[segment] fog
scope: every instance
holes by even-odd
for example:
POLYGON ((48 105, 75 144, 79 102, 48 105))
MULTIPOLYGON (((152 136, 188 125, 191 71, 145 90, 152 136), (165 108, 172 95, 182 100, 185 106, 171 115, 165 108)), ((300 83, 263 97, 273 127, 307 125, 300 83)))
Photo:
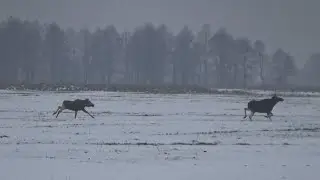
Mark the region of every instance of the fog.
MULTIPOLYGON (((317 35, 320 30, 320 26, 317 22, 317 18, 320 14, 317 7, 320 7, 320 2, 315 0, 281 0, 200 0, 196 1, 192 0, 99 0, 86 1, 84 0, 58 0, 54 1, 44 0, 40 1, 36 0, 2 0, 0 3, 0 20, 5 21, 11 16, 24 20, 34 21, 38 20, 40 24, 56 22, 63 32, 68 28, 73 28, 76 32, 81 29, 88 28, 93 32, 99 27, 104 28, 113 24, 119 34, 128 31, 134 35, 135 28, 144 25, 144 23, 149 22, 155 26, 155 30, 161 23, 166 25, 168 33, 173 33, 173 36, 177 35, 186 24, 196 37, 204 24, 210 24, 212 37, 221 28, 226 28, 228 34, 235 39, 240 38, 247 38, 251 41, 253 50, 255 40, 261 40, 265 46, 265 59, 271 62, 275 53, 281 50, 292 59, 298 69, 296 73, 287 77, 286 84, 307 84, 303 78, 310 77, 312 73, 305 73, 313 70, 303 68, 311 56, 320 51, 320 36, 317 35)), ((192 83, 200 84, 203 75, 192 75, 192 83)), ((78 48, 81 52, 81 34, 78 37, 78 45, 70 45, 67 49, 78 48)), ((248 84, 257 85, 261 84, 261 77, 260 80, 248 80, 248 84)), ((190 70, 186 70, 188 73, 195 72, 197 67, 203 65, 199 64, 193 64, 194 69, 190 70)), ((218 86, 214 80, 208 80, 212 83, 205 83, 205 86, 218 86)), ((257 71, 253 76, 259 76, 259 66, 253 66, 252 69, 257 71)), ((224 73, 239 73, 242 71, 233 69, 224 73)), ((211 57, 222 56, 222 51, 210 55, 211 57)), ((213 74, 204 76, 214 79, 216 78, 215 72, 211 72, 213 74)), ((121 58, 125 62, 124 57, 117 57, 113 62, 121 62, 121 58)), ((227 59, 243 59, 243 57, 224 57, 227 59)), ((272 72, 275 68, 271 67, 263 73, 272 72)), ((16 67, 14 71, 23 70, 22 66, 16 67)), ((49 62, 54 61, 47 57, 40 59, 45 59, 49 62)), ((168 63, 164 63, 165 69, 170 67, 168 63)), ((123 46, 121 43, 122 48, 121 52, 127 52, 123 46)), ((201 74, 203 70, 200 67, 197 71, 201 74)), ((168 59, 168 53, 162 59, 168 59)), ((51 80, 37 80, 40 81, 47 81, 51 82, 51 80)), ((234 63, 230 63, 230 70, 234 63)), ((170 46, 167 41, 165 46, 170 46)), ((36 78, 31 81, 36 83, 36 78)), ((204 53, 197 55, 202 57, 204 53)), ((109 56, 102 54, 98 56, 109 56)), ((14 58, 7 55, 8 58, 14 58)), ((244 63, 242 63, 235 63, 239 65, 244 63)), ((228 86, 219 84, 219 86, 228 86)), ((252 59, 260 59, 256 57, 252 59)), ((269 83, 273 83, 271 79, 269 83)), ((281 80, 280 84, 284 84, 281 80)), ((235 60, 237 62, 241 60, 235 60)))

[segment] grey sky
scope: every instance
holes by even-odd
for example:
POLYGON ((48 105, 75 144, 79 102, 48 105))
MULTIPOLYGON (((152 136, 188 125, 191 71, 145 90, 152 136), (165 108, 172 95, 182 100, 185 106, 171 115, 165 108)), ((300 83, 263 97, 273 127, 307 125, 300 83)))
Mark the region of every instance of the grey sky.
POLYGON ((320 24, 318 23, 320 0, 0 0, 0 20, 6 19, 9 15, 32 20, 37 19, 42 22, 50 22, 55 21, 64 27, 72 27, 77 28, 86 27, 93 28, 97 26, 104 26, 110 24, 114 24, 120 32, 125 29, 130 30, 137 26, 141 25, 145 22, 152 22, 156 24, 165 23, 175 32, 179 31, 184 24, 188 25, 194 30, 198 31, 203 23, 210 23, 213 31, 223 26, 236 37, 244 36, 248 37, 252 40, 259 39, 263 40, 266 44, 269 52, 273 52, 276 48, 280 47, 294 55, 300 67, 312 52, 320 52, 320 24))

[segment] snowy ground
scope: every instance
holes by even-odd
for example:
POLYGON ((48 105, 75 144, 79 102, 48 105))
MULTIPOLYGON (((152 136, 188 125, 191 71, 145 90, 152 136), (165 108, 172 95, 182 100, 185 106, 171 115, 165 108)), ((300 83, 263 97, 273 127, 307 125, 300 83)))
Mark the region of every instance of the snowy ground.
POLYGON ((276 105, 272 123, 260 114, 254 115, 254 121, 243 120, 243 109, 249 99, 254 97, 230 95, 160 95, 129 93, 92 92, 74 93, 31 92, 0 91, 0 180, 7 180, 70 180, 104 180, 108 179, 149 180, 210 180, 214 179, 235 180, 267 180, 280 179, 301 180, 318 179, 320 172, 320 97, 285 97, 285 101, 276 105), (57 119, 51 115, 64 99, 88 98, 95 104, 95 108, 86 108, 97 118, 93 119, 80 111, 76 120, 74 114, 69 111, 63 112, 57 119))

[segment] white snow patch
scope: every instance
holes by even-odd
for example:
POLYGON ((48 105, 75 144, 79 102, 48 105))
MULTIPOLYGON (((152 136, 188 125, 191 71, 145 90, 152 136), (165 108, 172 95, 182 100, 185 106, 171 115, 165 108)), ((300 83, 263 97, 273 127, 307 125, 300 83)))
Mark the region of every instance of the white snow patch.
POLYGON ((273 112, 273 121, 271 122, 260 114, 253 117, 255 121, 243 120, 243 109, 252 97, 248 96, 224 95, 193 95, 183 94, 173 95, 133 93, 98 92, 64 93, 28 91, 0 91, 0 158, 0 180, 40 179, 56 180, 65 179, 75 180, 100 179, 147 179, 160 180, 197 179, 201 180, 212 179, 240 179, 253 180, 288 179, 292 180, 309 179, 316 179, 319 175, 320 159, 320 98, 314 97, 284 97, 285 101, 276 105, 273 112), (93 119, 80 111, 76 120, 72 112, 66 111, 56 118, 52 114, 64 99, 89 98, 95 104, 95 108, 86 108, 97 118, 93 119))

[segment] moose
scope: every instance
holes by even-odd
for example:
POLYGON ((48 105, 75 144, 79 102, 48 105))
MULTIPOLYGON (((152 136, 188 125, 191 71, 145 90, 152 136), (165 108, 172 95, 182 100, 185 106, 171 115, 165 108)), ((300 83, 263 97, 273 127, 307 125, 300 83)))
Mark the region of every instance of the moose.
POLYGON ((81 99, 77 99, 73 101, 68 100, 64 100, 61 106, 58 106, 57 110, 53 113, 53 115, 57 114, 56 117, 57 118, 60 113, 64 110, 67 109, 75 112, 75 119, 77 115, 77 112, 81 110, 89 115, 93 118, 95 118, 89 112, 85 110, 85 107, 94 107, 94 104, 88 99, 83 100, 81 99))
POLYGON ((279 102, 285 101, 284 100, 284 99, 280 97, 278 97, 275 93, 271 98, 259 100, 252 100, 248 102, 247 107, 248 108, 244 108, 244 114, 245 112, 244 120, 247 116, 246 111, 251 111, 251 113, 249 116, 249 117, 251 121, 253 116, 256 112, 261 113, 266 113, 267 115, 263 117, 269 118, 270 121, 272 121, 271 116, 273 116, 272 111, 275 105, 279 102))

